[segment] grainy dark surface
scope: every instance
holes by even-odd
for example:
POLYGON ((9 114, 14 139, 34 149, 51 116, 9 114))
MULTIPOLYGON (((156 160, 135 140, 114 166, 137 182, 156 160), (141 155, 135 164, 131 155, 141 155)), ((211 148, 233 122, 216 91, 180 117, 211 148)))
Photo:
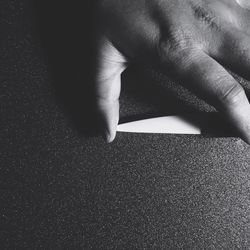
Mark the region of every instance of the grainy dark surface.
MULTIPOLYGON (((86 65, 80 66, 82 49, 79 40, 74 42, 74 36, 80 32, 75 25, 80 23, 78 18, 67 14, 63 20, 59 18, 53 24, 52 17, 56 17, 56 4, 46 12, 46 1, 40 7, 40 16, 36 5, 29 1, 17 1, 3 0, 0 4, 0 138, 0 229, 1 249, 250 249, 250 151, 248 146, 238 138, 205 138, 201 136, 149 135, 119 133, 115 142, 109 145, 105 144, 100 136, 88 137, 88 122, 91 109, 85 98, 82 104, 73 97, 79 88, 76 81, 86 84, 86 65), (42 15, 50 26, 43 25, 42 15), (56 68, 50 66, 57 61, 56 68)), ((211 107, 200 101, 162 76, 148 71, 144 76, 131 70, 124 76, 123 93, 121 100, 121 113, 123 120, 162 114, 196 111, 212 111, 211 107), (177 98, 170 97, 169 92, 173 93, 177 98)), ((73 6, 60 12, 59 17, 74 10, 73 6)), ((77 93, 76 97, 88 96, 82 87, 83 93, 77 93)), ((241 82, 246 86, 248 82, 241 82)))

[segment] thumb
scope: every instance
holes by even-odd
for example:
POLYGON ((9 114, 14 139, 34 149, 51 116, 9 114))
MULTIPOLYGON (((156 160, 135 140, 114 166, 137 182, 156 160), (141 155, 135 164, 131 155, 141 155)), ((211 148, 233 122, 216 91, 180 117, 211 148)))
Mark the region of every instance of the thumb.
POLYGON ((97 107, 102 119, 104 127, 104 131, 107 142, 112 142, 115 138, 117 126, 119 119, 119 99, 121 87, 121 73, 125 70, 126 66, 126 62, 125 58, 113 45, 108 39, 104 37, 100 39, 97 54, 97 69, 95 82, 96 86, 97 107))

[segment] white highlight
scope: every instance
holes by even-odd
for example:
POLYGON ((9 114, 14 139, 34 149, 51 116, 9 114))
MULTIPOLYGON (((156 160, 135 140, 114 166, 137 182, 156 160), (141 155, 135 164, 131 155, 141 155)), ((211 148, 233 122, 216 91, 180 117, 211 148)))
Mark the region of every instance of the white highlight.
POLYGON ((166 117, 161 117, 142 120, 126 123, 118 125, 117 130, 117 131, 122 132, 144 133, 155 133, 176 134, 201 134, 201 129, 194 124, 184 118, 180 116, 164 116, 166 117))
POLYGON ((241 7, 246 9, 250 10, 250 0, 235 0, 241 7))

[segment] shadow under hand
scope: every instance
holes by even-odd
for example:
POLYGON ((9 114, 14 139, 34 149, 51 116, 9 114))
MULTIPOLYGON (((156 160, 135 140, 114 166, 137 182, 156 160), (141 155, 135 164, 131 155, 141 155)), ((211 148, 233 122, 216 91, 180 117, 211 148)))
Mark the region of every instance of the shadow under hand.
POLYGON ((155 70, 151 69, 143 69, 139 67, 132 67, 124 74, 121 97, 121 116, 120 123, 142 119, 153 118, 153 117, 169 115, 180 115, 191 114, 199 112, 210 112, 215 110, 210 106, 187 90, 185 89, 165 75, 163 75, 155 70))
POLYGON ((48 56, 48 61, 56 94, 60 102, 80 134, 87 136, 96 135, 100 131, 98 119, 95 109, 93 82, 94 66, 94 27, 93 16, 94 4, 89 1, 75 1, 69 4, 69 1, 61 0, 54 1, 46 0, 36 1, 35 9, 39 27, 39 31, 43 45, 48 56))

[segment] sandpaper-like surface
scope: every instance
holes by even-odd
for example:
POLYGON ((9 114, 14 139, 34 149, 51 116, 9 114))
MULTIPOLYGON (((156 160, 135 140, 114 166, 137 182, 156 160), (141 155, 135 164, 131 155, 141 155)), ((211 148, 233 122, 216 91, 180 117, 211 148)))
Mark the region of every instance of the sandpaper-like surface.
MULTIPOLYGON (((67 62, 78 50, 72 46, 72 54, 66 51, 57 54, 62 64, 56 70, 61 73, 61 79, 71 80, 65 88, 64 82, 54 84, 60 78, 54 78, 48 61, 51 55, 46 50, 48 42, 39 32, 39 22, 32 1, 6 1, 0 3, 1 14, 0 21, 1 44, 0 49, 0 223, 1 248, 6 249, 249 249, 250 245, 250 150, 249 146, 238 138, 206 138, 201 136, 133 134, 119 132, 114 143, 106 144, 100 136, 88 136, 84 127, 87 123, 87 116, 90 112, 83 113, 83 119, 75 119, 81 112, 89 109, 73 99, 74 93, 68 91, 78 79, 85 79, 77 75, 79 62, 67 62), (78 109, 72 116, 70 111, 78 109), (66 74, 65 68, 72 74, 66 74)), ((140 73, 136 70, 131 70, 124 75, 121 102, 121 116, 123 120, 135 119, 140 117, 196 111, 214 111, 211 107, 204 103, 162 76, 149 70, 140 73)), ((69 30, 73 30, 69 27, 61 30, 55 37, 51 32, 52 43, 61 49, 71 45, 71 37, 63 46, 54 38, 69 30)), ((246 87, 249 83, 241 80, 246 87)))

